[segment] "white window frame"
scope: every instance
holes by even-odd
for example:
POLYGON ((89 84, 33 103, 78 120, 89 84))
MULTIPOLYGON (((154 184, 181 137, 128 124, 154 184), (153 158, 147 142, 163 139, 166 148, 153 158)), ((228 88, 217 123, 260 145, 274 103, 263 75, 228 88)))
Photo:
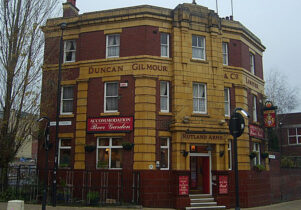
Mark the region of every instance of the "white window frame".
MULTIPOLYGON (((169 170, 170 166, 170 138, 168 137, 161 137, 159 138, 161 144, 161 139, 166 139, 166 141, 167 145, 165 146, 161 146, 160 144, 160 155, 161 153, 161 149, 167 149, 167 154, 168 152, 167 157, 167 167, 163 168, 160 168, 160 170, 169 170)), ((160 163, 161 161, 161 155, 160 157, 160 163)))
POLYGON ((72 139, 70 138, 62 138, 60 139, 59 140, 58 158, 58 166, 60 166, 60 160, 61 150, 70 150, 70 166, 71 164, 71 146, 62 146, 61 143, 62 140, 70 140, 71 144, 72 143, 72 139))
POLYGON ((253 162, 255 166, 261 164, 260 153, 261 152, 260 149, 260 143, 254 142, 253 143, 253 152, 257 153, 256 154, 256 155, 253 160, 253 162))
POLYGON ((76 40, 65 40, 64 43, 64 58, 63 62, 66 63, 71 62, 75 62, 76 60, 76 40), (69 42, 73 42, 75 49, 73 50, 68 50, 67 47, 67 43, 69 42), (74 52, 74 59, 73 59, 69 61, 66 60, 67 54, 67 53, 71 53, 70 52, 73 54, 74 52))
POLYGON ((228 150, 227 148, 228 155, 228 159, 229 163, 228 164, 228 170, 232 170, 233 166, 232 165, 232 140, 228 140, 228 150))
POLYGON ((193 92, 192 90, 193 94, 193 113, 202 114, 207 114, 207 91, 206 84, 204 83, 200 83, 194 82, 193 85, 193 92), (202 97, 198 95, 199 96, 196 96, 195 95, 194 90, 194 86, 197 85, 198 87, 198 93, 201 92, 199 90, 200 90, 200 86, 204 86, 205 97, 202 97), (204 101, 204 105, 205 109, 204 111, 198 110, 194 110, 194 101, 197 100, 198 106, 196 107, 200 107, 199 106, 200 101, 204 101))
POLYGON ((226 117, 230 117, 230 102, 231 104, 230 99, 230 88, 224 88, 224 99, 225 99, 224 103, 225 115, 226 117), (226 96, 227 94, 227 99, 229 100, 226 100, 226 96))
POLYGON ((300 127, 295 127, 297 128, 289 128, 287 129, 288 137, 288 145, 300 145, 301 143, 301 135, 299 135, 297 130, 300 129, 301 129, 300 127), (296 137, 296 143, 292 144, 290 142, 290 137, 296 137), (290 135, 289 130, 290 129, 295 129, 295 133, 294 135, 290 135), (300 142, 299 140, 300 137, 300 142))
POLYGON ((106 35, 106 58, 116 58, 120 57, 120 34, 110 34, 106 35), (109 41, 110 37, 114 37, 114 36, 119 38, 119 44, 113 45, 109 45, 109 41), (111 55, 110 57, 109 52, 109 48, 111 48, 112 47, 118 47, 118 55, 111 55))
POLYGON ((257 122, 258 121, 257 116, 257 96, 253 95, 253 111, 252 109, 253 113, 253 122, 257 122))
POLYGON ((227 65, 226 66, 228 65, 228 59, 229 61, 228 55, 229 57, 228 52, 228 43, 226 42, 222 42, 222 47, 223 61, 223 65, 227 65))
POLYGON ((195 38, 196 36, 197 41, 197 45, 195 47, 193 44, 193 40, 192 43, 192 57, 193 59, 202 60, 206 60, 206 38, 203 36, 196 35, 192 35, 192 41, 194 36, 195 38), (197 57, 195 54, 194 56, 193 49, 204 51, 203 52, 204 57, 203 58, 201 57, 197 57), (199 46, 198 38, 201 38, 203 40, 204 46, 199 46))
POLYGON ((169 42, 169 34, 167 33, 161 33, 160 36, 160 42, 161 48, 160 47, 161 51, 161 57, 169 57, 169 45, 170 47, 169 42), (167 43, 165 44, 162 43, 162 35, 166 35, 167 37, 167 43), (167 55, 163 55, 162 47, 163 48, 167 47, 165 48, 167 48, 167 55))
POLYGON ((102 169, 98 167, 98 163, 99 149, 109 149, 108 154, 109 152, 109 164, 107 169, 114 170, 119 170, 123 168, 111 168, 111 161, 112 159, 111 154, 111 150, 114 149, 121 149, 121 151, 123 147, 122 145, 114 146, 112 144, 113 139, 122 139, 119 137, 99 137, 97 138, 96 157, 96 168, 98 169, 102 169), (102 139, 109 139, 109 145, 107 146, 99 146, 99 141, 102 139))
MULTIPOLYGON (((74 86, 62 86, 61 89, 61 99, 60 110, 60 114, 63 115, 69 115, 74 113, 72 112, 63 112, 63 107, 64 101, 73 101, 74 103, 74 86), (67 88, 72 87, 73 91, 73 98, 70 98, 64 99, 64 88, 65 88, 69 87, 67 88)), ((72 102, 72 110, 74 110, 74 105, 72 102)))
POLYGON ((160 81, 160 111, 163 112, 169 112, 169 94, 170 96, 169 91, 169 81, 160 81), (166 110, 162 109, 161 98, 166 98, 167 103, 166 105, 167 109, 166 110), (166 85, 167 92, 166 95, 161 95, 161 90, 162 84, 166 85))
POLYGON ((119 98, 118 93, 119 95, 118 90, 118 82, 105 82, 104 85, 104 111, 105 113, 109 113, 118 112, 118 105, 119 101, 118 100, 119 98), (107 98, 117 98, 117 110, 107 110, 106 107, 106 102, 107 98), (117 88, 117 95, 113 96, 107 96, 107 84, 112 84, 112 83, 116 84, 117 88))
POLYGON ((252 53, 250 53, 250 70, 252 74, 255 74, 255 55, 252 53))

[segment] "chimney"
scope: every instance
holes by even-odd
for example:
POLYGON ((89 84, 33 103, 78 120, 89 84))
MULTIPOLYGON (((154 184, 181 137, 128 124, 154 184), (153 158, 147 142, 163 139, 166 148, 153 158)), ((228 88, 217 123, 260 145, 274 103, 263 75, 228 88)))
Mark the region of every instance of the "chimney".
POLYGON ((63 3, 63 17, 71 17, 78 16, 79 9, 76 6, 76 0, 67 0, 67 2, 65 3, 63 3))

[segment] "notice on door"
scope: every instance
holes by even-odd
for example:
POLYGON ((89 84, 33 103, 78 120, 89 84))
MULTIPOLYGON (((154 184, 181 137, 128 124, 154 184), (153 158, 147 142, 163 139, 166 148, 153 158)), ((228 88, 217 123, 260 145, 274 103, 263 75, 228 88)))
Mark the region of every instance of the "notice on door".
POLYGON ((187 176, 179 176, 179 195, 188 195, 189 191, 189 177, 187 176))
POLYGON ((228 194, 228 176, 219 176, 219 194, 228 194))

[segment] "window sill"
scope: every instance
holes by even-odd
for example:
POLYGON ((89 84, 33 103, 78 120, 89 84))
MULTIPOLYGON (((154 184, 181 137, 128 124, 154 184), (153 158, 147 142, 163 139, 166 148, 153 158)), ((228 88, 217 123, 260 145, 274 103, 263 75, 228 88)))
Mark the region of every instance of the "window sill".
POLYGON ((170 112, 160 112, 158 113, 159 115, 172 116, 172 113, 170 112))
POLYGON ((208 114, 194 113, 192 113, 192 116, 197 117, 205 117, 210 118, 210 115, 208 114))
POLYGON ((119 116, 120 114, 120 112, 108 112, 104 113, 101 113, 100 116, 119 116))
POLYGON ((61 114, 60 113, 59 118, 74 118, 74 114, 61 114))
POLYGON ((205 60, 198 59, 194 58, 191 58, 190 61, 193 62, 200 63, 209 64, 209 62, 205 60))

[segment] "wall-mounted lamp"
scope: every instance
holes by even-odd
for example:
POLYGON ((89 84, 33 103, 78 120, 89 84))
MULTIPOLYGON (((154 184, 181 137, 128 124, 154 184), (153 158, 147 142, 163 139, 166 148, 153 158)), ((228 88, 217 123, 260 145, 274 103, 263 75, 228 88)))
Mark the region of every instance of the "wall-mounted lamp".
POLYGON ((181 151, 181 152, 183 156, 183 157, 187 157, 188 156, 188 152, 184 150, 181 151))
POLYGON ((227 122, 224 120, 220 120, 218 124, 221 125, 223 125, 227 122))

